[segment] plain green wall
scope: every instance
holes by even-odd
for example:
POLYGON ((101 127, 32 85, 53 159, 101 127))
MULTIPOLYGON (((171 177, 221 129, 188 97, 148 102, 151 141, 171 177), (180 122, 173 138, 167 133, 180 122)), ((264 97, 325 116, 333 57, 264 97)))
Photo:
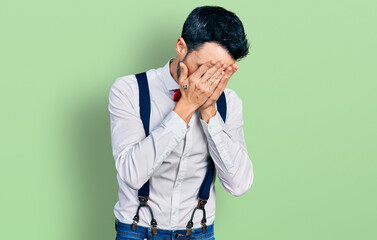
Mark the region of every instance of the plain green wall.
POLYGON ((1 152, 1 172, 0 239, 71 240, 92 240, 115 239, 113 208, 117 200, 116 171, 111 151, 109 113, 107 108, 109 90, 116 78, 163 66, 170 57, 175 57, 175 45, 185 19, 194 7, 202 5, 220 5, 236 13, 243 22, 251 44, 250 55, 239 63, 240 68, 227 85, 243 99, 244 128, 248 151, 254 167, 255 179, 250 191, 238 198, 225 191, 216 179, 217 201, 215 236, 217 240, 240 239, 279 240, 332 240, 377 239, 377 193, 376 161, 377 107, 376 40, 377 4, 373 1, 290 0, 286 1, 197 1, 86 1, 70 0, 62 1, 40 0, 20 1, 0 0, 1 152))

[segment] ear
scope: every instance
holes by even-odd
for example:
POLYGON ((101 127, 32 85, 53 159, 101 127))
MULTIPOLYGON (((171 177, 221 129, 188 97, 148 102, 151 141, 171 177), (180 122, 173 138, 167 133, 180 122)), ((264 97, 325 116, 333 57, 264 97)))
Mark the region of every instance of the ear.
POLYGON ((176 44, 176 50, 178 57, 178 58, 181 62, 185 57, 187 53, 188 49, 184 39, 181 37, 179 37, 176 44))

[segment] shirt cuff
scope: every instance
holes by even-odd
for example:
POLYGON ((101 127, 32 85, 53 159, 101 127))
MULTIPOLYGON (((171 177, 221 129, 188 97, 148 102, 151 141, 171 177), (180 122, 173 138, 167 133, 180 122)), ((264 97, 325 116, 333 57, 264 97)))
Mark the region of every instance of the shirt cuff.
POLYGON ((182 136, 184 136, 187 132, 190 127, 191 126, 187 126, 187 124, 176 112, 172 110, 169 114, 168 113, 164 119, 163 118, 162 124, 165 129, 168 129, 174 131, 177 135, 182 136))
POLYGON ((214 136, 219 133, 224 129, 224 122, 218 110, 216 110, 216 114, 212 117, 209 120, 208 124, 200 117, 200 121, 206 135, 209 136, 214 136))

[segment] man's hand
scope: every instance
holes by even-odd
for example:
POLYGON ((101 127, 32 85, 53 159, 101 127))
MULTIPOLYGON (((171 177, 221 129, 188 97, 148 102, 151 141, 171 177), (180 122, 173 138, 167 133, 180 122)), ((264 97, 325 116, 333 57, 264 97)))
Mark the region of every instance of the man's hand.
POLYGON ((215 88, 213 92, 204 104, 200 106, 200 110, 202 119, 207 123, 208 123, 210 118, 214 116, 216 113, 216 107, 215 105, 218 99, 221 95, 225 89, 228 82, 231 76, 236 72, 239 67, 239 66, 235 64, 231 64, 233 65, 228 67, 227 68, 216 88, 215 88))
POLYGON ((181 72, 180 74, 179 81, 181 96, 179 102, 183 102, 194 109, 196 109, 203 105, 210 97, 218 86, 221 80, 226 81, 225 84, 226 85, 227 80, 223 77, 229 75, 224 72, 225 68, 224 63, 221 61, 217 62, 213 61, 209 61, 198 68, 195 72, 188 76, 188 68, 184 63, 180 63, 181 72))

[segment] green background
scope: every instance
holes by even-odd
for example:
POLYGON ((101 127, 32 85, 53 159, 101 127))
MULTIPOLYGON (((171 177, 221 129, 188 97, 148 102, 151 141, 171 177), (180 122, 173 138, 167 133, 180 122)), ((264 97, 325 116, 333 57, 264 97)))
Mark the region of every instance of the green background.
POLYGON ((227 87, 235 90, 243 101, 245 141, 254 167, 255 178, 251 189, 241 197, 231 196, 216 180, 217 200, 215 235, 217 240, 238 239, 276 240, 377 239, 377 209, 377 151, 377 124, 376 42, 377 4, 373 1, 331 1, 327 0, 307 1, 300 0, 274 1, 124 1, 116 0, 102 1, 64 0, 9 1, 0 0, 1 154, 1 172, 0 239, 76 240, 89 239, 94 240, 115 239, 113 208, 117 200, 116 171, 111 151, 109 113, 107 108, 109 90, 116 78, 163 66, 169 58, 175 57, 175 44, 187 15, 194 7, 202 5, 220 5, 236 13, 242 20, 251 45, 249 56, 238 63, 240 68, 230 80, 227 87))

